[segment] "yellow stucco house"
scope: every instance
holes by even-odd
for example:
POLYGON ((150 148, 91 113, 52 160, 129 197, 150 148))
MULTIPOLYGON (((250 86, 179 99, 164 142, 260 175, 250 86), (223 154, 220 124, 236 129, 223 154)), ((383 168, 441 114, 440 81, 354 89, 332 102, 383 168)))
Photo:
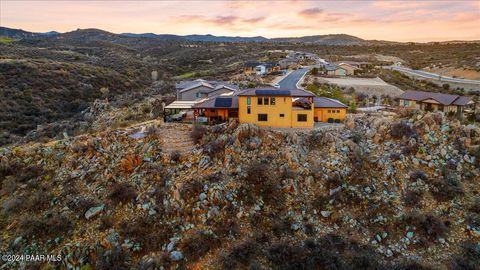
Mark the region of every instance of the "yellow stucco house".
POLYGON ((196 116, 200 116, 207 117, 210 122, 219 122, 228 120, 230 118, 238 118, 240 123, 252 123, 260 126, 282 128, 314 128, 314 122, 341 122, 345 120, 348 106, 347 106, 336 100, 322 97, 317 97, 311 92, 299 89, 291 89, 261 88, 259 89, 250 89, 244 90, 229 96, 222 95, 210 98, 193 106, 196 116))

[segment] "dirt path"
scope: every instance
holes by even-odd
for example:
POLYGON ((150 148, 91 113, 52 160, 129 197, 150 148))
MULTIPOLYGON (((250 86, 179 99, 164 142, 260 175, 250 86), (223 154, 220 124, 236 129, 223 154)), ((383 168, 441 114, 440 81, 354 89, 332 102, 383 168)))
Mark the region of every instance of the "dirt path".
POLYGON ((179 151, 182 155, 188 153, 194 149, 195 145, 193 141, 190 136, 191 125, 185 124, 167 123, 163 123, 161 127, 161 138, 163 142, 163 150, 166 154, 170 154, 175 151, 179 151))

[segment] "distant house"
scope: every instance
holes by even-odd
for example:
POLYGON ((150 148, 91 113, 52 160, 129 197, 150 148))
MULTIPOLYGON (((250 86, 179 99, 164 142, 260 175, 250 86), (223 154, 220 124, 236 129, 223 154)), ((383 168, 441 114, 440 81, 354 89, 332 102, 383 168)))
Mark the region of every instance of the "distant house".
POLYGON ((328 64, 324 66, 324 68, 326 75, 335 76, 346 76, 347 74, 347 70, 344 69, 335 64, 328 64))
POLYGON ((403 107, 412 108, 428 111, 436 111, 457 113, 461 113, 468 109, 474 110, 475 104, 471 97, 438 93, 433 92, 413 91, 405 91, 399 98, 399 106, 403 107))
POLYGON ((283 69, 294 68, 299 67, 299 61, 295 59, 287 58, 280 60, 279 63, 280 68, 283 69))
POLYGON ((237 85, 231 84, 221 81, 208 81, 201 79, 190 81, 182 81, 176 84, 177 96, 177 101, 193 101, 202 99, 222 94, 229 94, 233 93, 239 89, 237 85))
POLYGON ((248 75, 256 74, 257 75, 264 75, 269 74, 276 71, 280 71, 280 65, 276 63, 266 63, 252 62, 248 62, 244 64, 244 73, 248 75))
POLYGON ((287 56, 287 58, 291 59, 300 60, 318 60, 319 58, 317 54, 307 52, 297 51, 293 51, 295 52, 290 52, 287 56))
POLYGON ((254 74, 256 74, 256 67, 262 63, 259 62, 248 62, 244 64, 244 68, 243 69, 245 74, 249 75, 254 74))

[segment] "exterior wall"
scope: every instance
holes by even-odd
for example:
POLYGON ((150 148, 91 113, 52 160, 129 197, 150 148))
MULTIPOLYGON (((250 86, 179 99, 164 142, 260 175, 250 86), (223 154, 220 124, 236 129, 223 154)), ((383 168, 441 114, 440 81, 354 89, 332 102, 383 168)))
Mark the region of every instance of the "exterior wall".
POLYGON ((212 91, 212 89, 208 87, 202 86, 198 86, 200 87, 194 88, 192 89, 184 92, 178 93, 177 98, 177 100, 184 101, 194 101, 198 99, 204 98, 208 96, 208 94, 204 94, 201 92, 208 92, 212 91), (200 97, 197 97, 197 93, 202 93, 200 97))
POLYGON ((337 68, 339 69, 335 70, 334 74, 340 76, 346 76, 348 73, 348 71, 342 68, 337 68))
POLYGON ((407 107, 411 108, 420 109, 420 108, 419 104, 415 101, 413 100, 409 100, 399 99, 399 105, 402 107, 407 107))
POLYGON ((255 74, 256 72, 255 67, 244 67, 244 73, 249 74, 255 74))
POLYGON ((228 119, 229 116, 228 109, 205 109, 204 113, 206 117, 210 118, 215 117, 221 117, 223 121, 224 120, 228 119))
POLYGON ((314 111, 314 115, 317 119, 317 121, 324 122, 328 122, 328 119, 331 118, 335 120, 336 119, 343 121, 346 119, 347 112, 347 108, 315 108, 314 111))
POLYGON ((239 123, 252 123, 259 126, 278 127, 284 128, 297 127, 313 127, 313 105, 311 110, 304 110, 292 111, 292 97, 275 97, 275 105, 258 105, 258 96, 251 96, 250 114, 247 113, 247 96, 239 96, 239 123), (297 122, 297 114, 307 114, 307 122, 297 122), (267 121, 258 121, 258 114, 267 114, 268 117, 267 121), (283 117, 279 116, 283 113, 283 117))

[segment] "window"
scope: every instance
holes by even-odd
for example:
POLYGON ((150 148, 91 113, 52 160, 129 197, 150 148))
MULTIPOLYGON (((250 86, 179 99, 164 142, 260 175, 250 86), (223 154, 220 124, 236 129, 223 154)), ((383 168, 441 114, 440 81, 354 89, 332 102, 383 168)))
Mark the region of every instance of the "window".
POLYGON ((249 105, 247 108, 247 114, 251 114, 251 108, 249 105))
POLYGON ((263 101, 264 105, 268 105, 269 104, 268 97, 264 97, 264 100, 263 101))
POLYGON ((340 113, 340 110, 335 111, 338 113, 340 113))
POLYGON ((262 105, 264 103, 262 101, 264 100, 260 97, 258 97, 257 103, 258 105, 262 105))
POLYGON ((201 96, 201 94, 202 93, 198 92, 195 94, 196 98, 200 98, 201 96))
POLYGON ((278 115, 282 118, 284 117, 284 114, 282 114, 278 115))
POLYGON ((307 115, 305 114, 298 114, 297 117, 297 121, 300 122, 307 122, 307 115))
POLYGON ((264 122, 268 121, 268 115, 266 114, 258 114, 258 121, 264 122))
POLYGON ((271 97, 270 100, 270 105, 275 105, 275 97, 271 97))
POLYGON ((249 97, 247 97, 247 105, 251 105, 251 98, 249 97))
POLYGON ((328 113, 331 113, 331 110, 328 110, 328 113))
POLYGON ((404 100, 404 106, 409 106, 410 104, 411 103, 407 100, 404 100))

